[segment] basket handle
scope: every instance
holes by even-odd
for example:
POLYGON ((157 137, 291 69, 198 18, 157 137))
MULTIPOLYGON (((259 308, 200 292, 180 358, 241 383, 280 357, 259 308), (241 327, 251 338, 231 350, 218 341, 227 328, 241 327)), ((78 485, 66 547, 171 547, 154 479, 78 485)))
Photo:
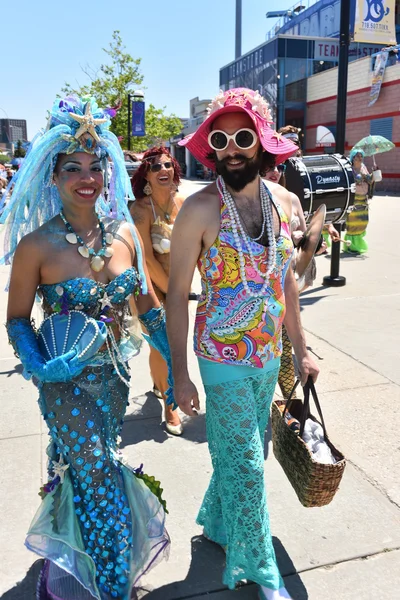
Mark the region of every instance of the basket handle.
POLYGON ((300 379, 297 379, 293 387, 288 399, 286 401, 282 417, 284 418, 287 411, 289 411, 289 407, 291 406, 293 399, 294 394, 300 382, 300 379))
POLYGON ((301 438, 303 436, 306 419, 310 416, 310 391, 312 396, 319 415, 321 424, 323 429, 324 437, 327 438, 327 434, 324 420, 320 404, 315 387, 313 380, 310 375, 303 389, 304 391, 304 405, 300 421, 300 430, 299 434, 301 438))
MULTIPOLYGON (((325 438, 327 437, 327 434, 324 420, 320 404, 315 387, 312 377, 310 375, 307 381, 303 388, 304 398, 303 408, 300 420, 300 438, 303 434, 306 420, 310 415, 310 391, 319 415, 325 438)), ((290 412, 290 407, 293 401, 294 394, 301 380, 297 379, 289 396, 286 402, 282 417, 285 417, 286 412, 290 412)))

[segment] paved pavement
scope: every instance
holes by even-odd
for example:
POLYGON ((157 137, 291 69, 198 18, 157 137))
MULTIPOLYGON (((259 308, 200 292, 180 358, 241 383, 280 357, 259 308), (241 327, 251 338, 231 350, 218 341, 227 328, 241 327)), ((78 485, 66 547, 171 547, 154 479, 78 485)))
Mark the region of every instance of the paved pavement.
MULTIPOLYGON (((326 289, 318 284, 329 271, 329 258, 318 257, 318 276, 315 288, 302 297, 302 316, 309 346, 319 359, 322 371, 318 388, 330 436, 348 457, 348 464, 340 490, 330 506, 308 510, 300 505, 282 470, 273 457, 269 431, 267 432, 266 469, 272 532, 279 562, 288 589, 295 600, 363 600, 399 598, 400 578, 400 534, 399 425, 397 411, 400 401, 400 378, 398 341, 400 337, 400 270, 398 266, 398 238, 400 227, 399 199, 384 196, 374 198, 368 235, 370 254, 361 258, 342 258, 341 271, 347 278, 347 287, 326 289)), ((256 600, 256 586, 249 584, 234 591, 226 590, 221 582, 224 559, 223 551, 203 538, 195 518, 212 470, 206 443, 204 413, 192 420, 187 420, 184 438, 172 438, 161 426, 161 404, 152 394, 145 349, 132 363, 134 384, 122 438, 123 451, 132 465, 145 464, 147 470, 162 481, 169 508, 168 527, 172 540, 170 559, 154 568, 144 580, 141 595, 151 600, 176 600, 208 598, 215 600, 256 600)), ((39 415, 34 387, 20 377, 20 369, 1 327, 0 336, 0 457, 0 595, 5 600, 26 600, 34 597, 35 580, 41 562, 23 547, 24 535, 39 504, 38 491, 45 473, 44 449, 48 437, 39 415)), ((202 392, 197 366, 190 351, 190 369, 202 392)), ((5 321, 6 294, 0 291, 0 320, 5 321)), ((9 270, 0 268, 0 289, 4 288, 9 270)), ((185 190, 198 190, 199 182, 184 183, 185 190)), ((190 310, 192 320, 195 308, 191 302, 190 310)))

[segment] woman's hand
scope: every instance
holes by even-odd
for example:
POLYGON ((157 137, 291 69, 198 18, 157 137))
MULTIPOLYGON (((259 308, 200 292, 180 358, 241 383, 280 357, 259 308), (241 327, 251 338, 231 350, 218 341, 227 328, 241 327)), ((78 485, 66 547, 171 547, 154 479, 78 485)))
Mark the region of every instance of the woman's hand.
POLYGON ((328 233, 332 241, 332 242, 336 242, 340 241, 340 235, 336 229, 333 224, 329 223, 326 227, 328 233))

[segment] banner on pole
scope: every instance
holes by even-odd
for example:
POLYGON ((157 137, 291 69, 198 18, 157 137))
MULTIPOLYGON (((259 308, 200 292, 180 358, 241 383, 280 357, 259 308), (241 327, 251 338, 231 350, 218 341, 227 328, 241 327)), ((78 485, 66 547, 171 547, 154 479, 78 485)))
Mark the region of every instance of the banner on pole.
POLYGON ((379 96, 381 87, 383 80, 386 66, 389 54, 388 51, 383 51, 378 53, 375 60, 375 65, 372 80, 370 95, 370 100, 368 106, 372 106, 377 100, 379 96))
POLYGON ((142 101, 132 101, 131 105, 132 119, 132 124, 131 135, 137 137, 141 137, 145 136, 145 103, 142 101))
POLYGON ((356 0, 354 32, 354 41, 357 42, 391 45, 396 45, 395 12, 395 0, 356 0))

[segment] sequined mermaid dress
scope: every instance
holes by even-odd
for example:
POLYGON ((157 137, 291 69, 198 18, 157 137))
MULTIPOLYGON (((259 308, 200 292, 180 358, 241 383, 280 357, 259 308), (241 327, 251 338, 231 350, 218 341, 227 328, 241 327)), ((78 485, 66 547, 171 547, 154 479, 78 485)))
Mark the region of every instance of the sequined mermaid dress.
MULTIPOLYGON (((39 405, 49 429, 51 441, 48 449, 50 481, 44 488, 46 494, 29 530, 26 541, 27 547, 47 559, 38 588, 38 598, 69 600, 111 599, 128 600, 139 577, 154 564, 170 543, 165 527, 165 512, 158 499, 135 473, 120 461, 117 445, 128 400, 128 388, 118 374, 108 352, 100 350, 94 357, 93 364, 70 382, 40 385, 39 405)), ((128 311, 128 297, 140 288, 136 269, 129 268, 106 286, 91 279, 78 278, 38 288, 46 315, 60 309, 60 304, 65 308, 82 310, 91 317, 98 318, 103 314, 114 317, 121 329, 128 311)), ((125 339, 118 347, 126 360, 137 352, 139 348, 125 339)), ((119 360, 116 367, 125 379, 130 375, 119 360)))

